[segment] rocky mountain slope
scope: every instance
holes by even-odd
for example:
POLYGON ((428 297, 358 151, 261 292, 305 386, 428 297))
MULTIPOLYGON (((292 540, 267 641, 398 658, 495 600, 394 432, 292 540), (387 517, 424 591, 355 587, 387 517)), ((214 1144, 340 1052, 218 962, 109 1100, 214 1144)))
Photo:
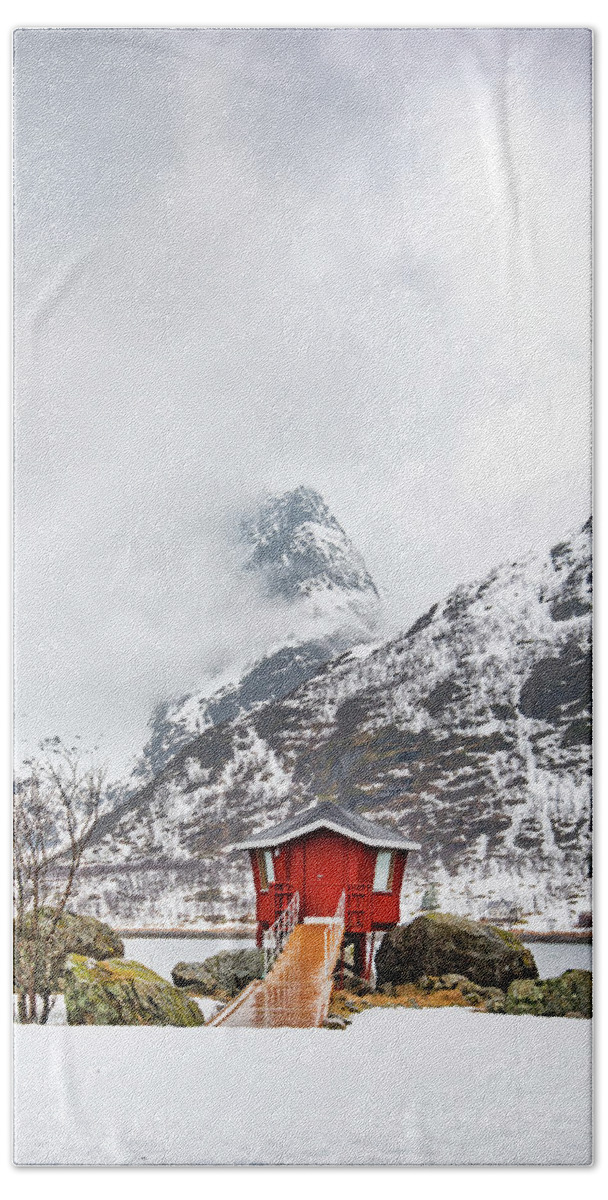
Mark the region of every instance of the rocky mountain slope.
POLYGON ((278 496, 270 496, 257 508, 241 520, 240 535, 244 551, 243 570, 254 577, 260 592, 270 601, 284 605, 286 623, 294 628, 283 643, 249 666, 241 675, 211 694, 208 689, 158 704, 149 723, 150 734, 135 772, 131 792, 156 775, 181 747, 208 728, 231 719, 261 703, 287 695, 336 654, 373 635, 381 615, 381 599, 360 555, 319 494, 312 489, 300 487, 278 496), (297 636, 301 629, 314 631, 315 637, 297 636))
POLYGON ((319 494, 310 488, 301 487, 277 497, 270 497, 253 513, 244 518, 241 524, 241 534, 248 551, 246 568, 263 576, 267 593, 288 600, 305 597, 319 605, 325 596, 342 593, 341 603, 366 616, 365 611, 379 599, 377 588, 366 569, 362 558, 319 494))
POLYGON ((514 906, 527 913, 532 928, 571 927, 589 903, 590 705, 590 523, 578 534, 543 554, 501 566, 484 579, 458 588, 417 620, 406 633, 383 644, 352 649, 327 662, 292 692, 206 730, 183 747, 148 785, 105 820, 80 882, 80 906, 124 923, 188 924, 247 915, 253 900, 246 855, 229 853, 228 844, 323 796, 398 827, 423 845, 407 867, 403 913, 415 911, 429 882, 437 885, 440 906, 477 917, 514 906))

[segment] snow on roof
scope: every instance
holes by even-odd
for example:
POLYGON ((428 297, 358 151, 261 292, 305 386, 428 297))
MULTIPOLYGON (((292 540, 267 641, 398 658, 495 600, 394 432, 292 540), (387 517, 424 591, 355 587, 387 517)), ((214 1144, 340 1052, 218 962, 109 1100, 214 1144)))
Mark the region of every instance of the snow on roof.
POLYGON ((332 802, 323 801, 304 811, 299 813, 276 825, 266 829, 246 840, 232 846, 233 850, 245 850, 271 847, 290 841, 319 829, 324 828, 344 835, 363 844, 380 848, 408 850, 416 850, 420 848, 419 844, 410 841, 394 830, 386 828, 340 806, 332 802))

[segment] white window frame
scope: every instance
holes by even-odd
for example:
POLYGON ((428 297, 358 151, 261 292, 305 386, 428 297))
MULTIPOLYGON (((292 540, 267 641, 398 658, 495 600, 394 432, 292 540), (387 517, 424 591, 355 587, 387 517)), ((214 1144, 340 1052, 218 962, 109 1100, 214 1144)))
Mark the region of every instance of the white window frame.
POLYGON ((260 877, 260 890, 264 892, 268 891, 269 885, 275 883, 275 877, 273 857, 273 851, 270 849, 263 849, 258 851, 258 866, 260 877))
POLYGON ((378 893, 391 894, 393 889, 394 861, 395 856, 392 850, 383 849, 378 851, 376 858, 374 877, 372 889, 374 893, 378 893))

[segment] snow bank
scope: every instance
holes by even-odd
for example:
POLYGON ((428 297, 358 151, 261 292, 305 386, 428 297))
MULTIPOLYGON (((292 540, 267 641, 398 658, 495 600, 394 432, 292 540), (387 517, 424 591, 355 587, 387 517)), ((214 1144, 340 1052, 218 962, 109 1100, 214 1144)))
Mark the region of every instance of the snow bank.
POLYGON ((582 1020, 495 1016, 452 1009, 368 1011, 357 1018, 347 1031, 297 1030, 16 1027, 15 1156, 19 1164, 256 1164, 586 1164, 590 1156, 590 1023, 582 1020))

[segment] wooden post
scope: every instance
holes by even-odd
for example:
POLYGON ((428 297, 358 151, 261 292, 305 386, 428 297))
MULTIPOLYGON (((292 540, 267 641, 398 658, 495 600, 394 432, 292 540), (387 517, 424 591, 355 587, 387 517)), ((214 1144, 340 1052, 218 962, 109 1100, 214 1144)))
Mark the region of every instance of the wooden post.
MULTIPOLYGON (((369 954, 369 958, 366 953, 365 973, 363 977, 367 980, 370 980, 373 962, 375 943, 375 938, 376 936, 375 931, 372 931, 371 936, 369 954)), ((366 936, 366 944, 367 942, 367 934, 366 936)), ((366 945, 366 951, 367 949, 367 943, 366 945)))
POLYGON ((353 960, 353 968, 356 975, 364 977, 366 962, 365 946, 366 936, 364 933, 357 933, 353 938, 354 951, 353 960))

